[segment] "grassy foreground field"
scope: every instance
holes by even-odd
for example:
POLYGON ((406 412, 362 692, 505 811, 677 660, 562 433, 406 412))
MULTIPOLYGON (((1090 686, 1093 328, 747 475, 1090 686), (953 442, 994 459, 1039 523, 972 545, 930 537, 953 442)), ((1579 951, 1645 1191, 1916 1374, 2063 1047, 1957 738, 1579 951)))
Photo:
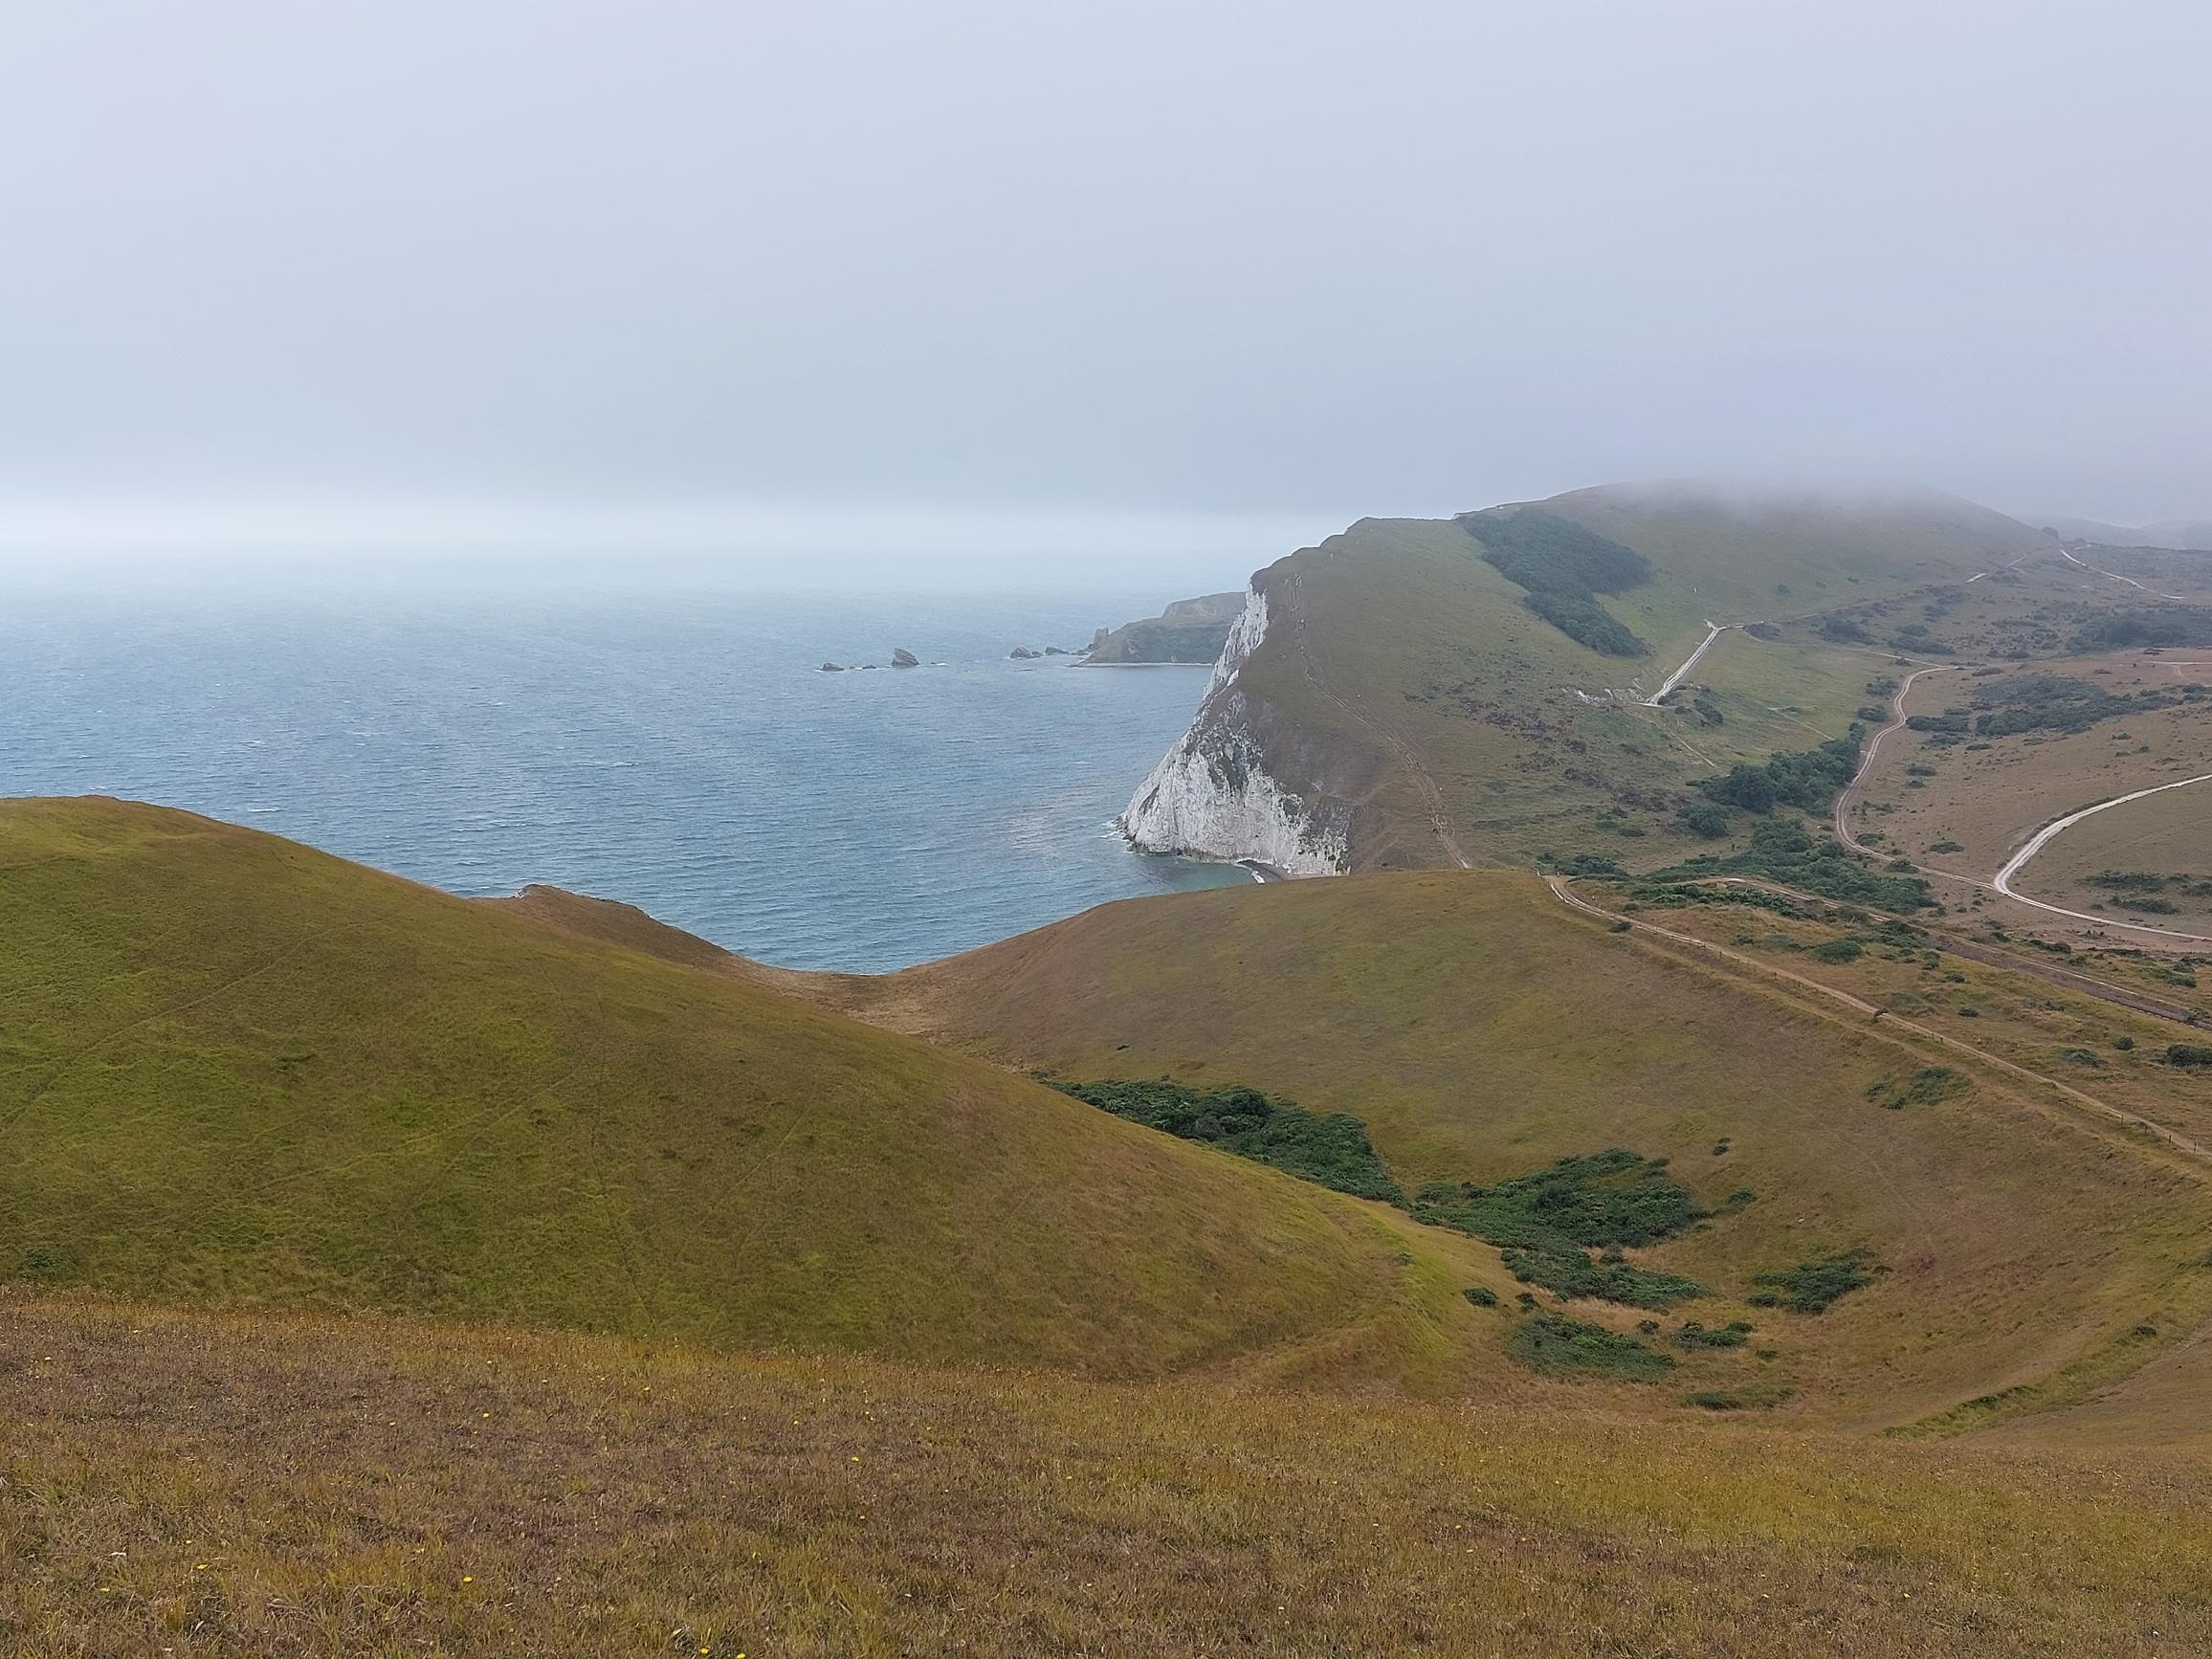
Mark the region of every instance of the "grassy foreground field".
POLYGON ((1038 1375, 907 1369, 855 1359, 738 1360, 607 1338, 14 1301, 0 1310, 0 1369, 11 1413, 0 1458, 0 1647, 56 1659, 145 1655, 664 1654, 766 1655, 1425 1654, 1544 1659, 1627 1654, 1913 1656, 2185 1655, 2212 1648, 2212 1470, 2201 1459, 1844 1441, 1729 1421, 1642 1422, 1499 1408, 1224 1396, 1201 1385, 1102 1386, 1038 1375))
POLYGON ((1456 1392, 1467 1355, 1505 1366, 1459 1292, 1488 1252, 1280 1175, 1131 1126, 1018 1076, 822 1011, 739 977, 708 973, 384 875, 272 837, 154 807, 77 800, 0 805, 0 1278, 128 1296, 277 1310, 367 1308, 623 1333, 719 1346, 860 1349, 910 1359, 1051 1365, 1102 1375, 1260 1371, 1456 1392))

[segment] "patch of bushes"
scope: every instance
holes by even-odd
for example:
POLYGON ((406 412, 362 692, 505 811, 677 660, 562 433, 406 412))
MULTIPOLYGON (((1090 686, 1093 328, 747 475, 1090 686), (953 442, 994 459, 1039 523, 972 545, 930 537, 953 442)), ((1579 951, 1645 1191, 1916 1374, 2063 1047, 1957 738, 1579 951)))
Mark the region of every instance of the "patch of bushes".
POLYGON ((2212 646, 2212 611, 2198 607, 2169 606, 2114 611, 2093 618, 2069 642, 2073 651, 2090 653, 2146 646, 2212 646))
POLYGON ((1809 813, 1825 813, 1858 769, 1862 751, 1861 736, 1855 726, 1851 736, 1831 740, 1811 750, 1778 753, 1761 763, 1738 763, 1722 778, 1702 780, 1697 786, 1713 801, 1758 814, 1769 813, 1779 805, 1794 806, 1809 813))
POLYGON ((1463 1292, 1464 1297, 1472 1305, 1483 1308, 1494 1308, 1500 1305, 1500 1300, 1496 1294, 1485 1287, 1478 1286, 1466 1288, 1463 1292))
POLYGON ((2184 691, 2159 689, 2130 695, 2109 693, 2083 680, 2061 675, 2041 675, 2024 676, 1995 685, 1975 697, 1976 705, 1986 710, 1976 718, 1974 724, 1977 735, 1993 739, 2032 731, 2081 732, 2101 721, 2175 706, 2186 699, 2184 691))
MULTIPOLYGON (((1726 855, 1700 855, 1642 878, 1652 886, 1692 881, 1726 874, 1757 875, 1837 901, 1891 911, 1909 912, 1935 905, 1925 877, 1875 872, 1829 837, 1816 839, 1796 824, 1778 818, 1755 824, 1748 849, 1726 855)), ((1730 898, 1729 902, 1754 902, 1740 892, 1730 898)))
POLYGON ((1551 1313, 1516 1325, 1508 1343, 1512 1356, 1540 1372, 1559 1376, 1648 1382, 1659 1380, 1674 1367, 1674 1360, 1636 1338, 1551 1313))
POLYGON ((2212 1067, 2212 1046, 2178 1043, 2169 1046, 2166 1051, 2168 1064, 2184 1068, 2200 1068, 2212 1067))
POLYGON ((1678 813, 1676 823, 1682 830, 1705 839, 1719 839, 1729 832, 1730 817, 1728 807, 1716 802, 1708 800, 1685 805, 1678 813))
POLYGON ((1864 954, 1864 947, 1858 940, 1847 938, 1841 938, 1825 941, 1811 952, 1815 960, 1828 963, 1846 963, 1856 961, 1864 954))
POLYGON ((1578 852, 1555 861, 1556 866, 1562 874, 1572 876, 1620 876, 1626 874, 1617 860, 1605 855, 1587 852, 1578 852))
POLYGON ((1783 1385, 1753 1384, 1736 1390, 1709 1390, 1694 1392, 1684 1397, 1684 1404, 1712 1411, 1731 1411, 1752 1408, 1770 1409, 1785 1402, 1794 1395, 1794 1389, 1783 1385))
POLYGON ((1626 657, 1648 655, 1651 648, 1598 603, 1597 594, 1621 594, 1649 580, 1652 567, 1644 556, 1555 513, 1528 507, 1506 511, 1496 510, 1466 516, 1460 522, 1481 545, 1483 560, 1526 590, 1522 602, 1534 613, 1585 646, 1604 654, 1626 657))
POLYGON ((1746 1321, 1735 1321, 1724 1327, 1708 1330, 1696 1321, 1686 1321, 1672 1338, 1681 1347, 1695 1349, 1728 1349, 1745 1345, 1754 1327, 1746 1321))
POLYGON ((2166 878, 2153 873, 2106 870, 2085 877, 2086 883, 2117 892, 2156 893, 2164 889, 2166 878))
POLYGON ((1360 1120, 1344 1114, 1316 1114, 1246 1087, 1199 1090, 1162 1080, 1151 1082, 1118 1081, 1055 1084, 1063 1092, 1124 1118, 1177 1137, 1212 1145, 1327 1187, 1355 1196, 1402 1203, 1403 1193, 1371 1145, 1360 1120))
POLYGON ((1935 844, 1929 849, 1933 852, 1942 854, 1956 853, 1964 851, 1962 845, 1951 840, 1944 840, 1935 844))
POLYGON ((1753 1284, 1765 1288, 1748 1297, 1753 1306, 1779 1307, 1805 1314, 1821 1314, 1844 1295, 1873 1283, 1873 1275, 1888 1270, 1872 1261, 1870 1252, 1862 1248, 1754 1276, 1753 1284))
POLYGON ((1899 1110, 1909 1106, 1932 1106, 1964 1094, 1971 1088, 1971 1082, 1964 1074, 1949 1066, 1923 1067, 1905 1079, 1882 1079, 1869 1086, 1865 1098, 1888 1109, 1899 1110))
POLYGON ((1419 1190, 1410 1208, 1416 1220, 1477 1236, 1500 1250, 1505 1264, 1517 1277, 1568 1299, 1589 1298, 1657 1310, 1708 1293, 1683 1276, 1635 1267, 1619 1258, 1619 1250, 1672 1237, 1705 1217, 1688 1189, 1667 1175, 1665 1163, 1618 1147, 1594 1155, 1562 1159, 1546 1170, 1508 1180, 1487 1189, 1468 1183, 1434 1183, 1419 1190), (1593 1260, 1592 1249, 1604 1250, 1606 1256, 1593 1260))

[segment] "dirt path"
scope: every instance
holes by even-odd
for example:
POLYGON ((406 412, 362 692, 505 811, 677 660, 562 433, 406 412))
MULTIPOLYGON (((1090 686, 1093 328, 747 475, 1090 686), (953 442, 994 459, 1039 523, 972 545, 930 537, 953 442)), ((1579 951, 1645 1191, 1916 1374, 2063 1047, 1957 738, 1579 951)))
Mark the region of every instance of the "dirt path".
POLYGON ((1564 905, 1612 925, 1626 921, 1629 931, 1640 932, 1724 960, 1759 977, 1787 982, 1880 1022, 1885 1029, 1901 1029, 1965 1055, 1981 1064, 2051 1091, 2102 1117, 2128 1128, 2148 1133, 2192 1158, 2212 1163, 2212 1150, 2171 1129, 2112 1105, 2055 1078, 2046 1076, 1946 1033, 1881 1008, 1847 991, 1689 934, 1637 918, 1623 917, 1582 899, 1569 891, 1564 877, 1546 875, 1546 886, 1564 905))
POLYGON ((1837 839, 1846 847, 1864 855, 1872 855, 1871 851, 1856 838, 1849 827, 1850 816, 1864 797, 1864 784, 1877 761, 1883 741, 1907 724, 1906 700, 1914 683, 1924 675, 1954 671, 1967 665, 1951 664, 1917 669, 1906 676, 1892 698, 1892 720, 1872 737, 1859 769, 1837 800, 1834 815, 1834 829, 1837 839))

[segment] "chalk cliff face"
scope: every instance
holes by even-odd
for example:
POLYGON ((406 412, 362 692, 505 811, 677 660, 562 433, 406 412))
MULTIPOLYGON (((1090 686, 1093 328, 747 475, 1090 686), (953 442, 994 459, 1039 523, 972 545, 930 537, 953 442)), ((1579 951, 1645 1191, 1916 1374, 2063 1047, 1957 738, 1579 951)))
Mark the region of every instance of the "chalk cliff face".
POLYGON ((1150 851, 1260 860, 1293 875, 1336 874, 1346 867, 1348 825, 1337 811, 1316 813, 1266 770, 1251 706, 1237 683, 1240 670, 1266 639, 1269 617, 1268 598, 1255 581, 1222 650, 1193 725, 1140 785, 1121 818, 1122 828, 1134 845, 1150 851))

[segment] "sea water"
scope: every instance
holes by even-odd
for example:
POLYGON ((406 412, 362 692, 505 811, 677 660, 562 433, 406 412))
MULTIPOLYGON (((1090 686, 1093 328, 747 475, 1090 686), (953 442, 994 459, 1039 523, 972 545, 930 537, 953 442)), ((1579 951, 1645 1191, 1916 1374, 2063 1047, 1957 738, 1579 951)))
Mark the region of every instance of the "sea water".
POLYGON ((473 585, 170 585, 0 592, 0 795, 104 794, 166 804, 280 834, 466 896, 502 895, 537 881, 630 903, 738 952, 792 967, 881 971, 978 946, 1117 897, 1250 879, 1235 868, 1142 854, 1126 847, 1112 822, 1152 764, 1183 729, 1205 687, 1205 668, 1080 669, 1062 656, 1016 662, 1012 647, 1081 646, 1096 627, 1157 611, 1172 592, 925 596, 771 594, 708 587, 473 585), (900 646, 922 659, 915 669, 879 668, 900 646))

